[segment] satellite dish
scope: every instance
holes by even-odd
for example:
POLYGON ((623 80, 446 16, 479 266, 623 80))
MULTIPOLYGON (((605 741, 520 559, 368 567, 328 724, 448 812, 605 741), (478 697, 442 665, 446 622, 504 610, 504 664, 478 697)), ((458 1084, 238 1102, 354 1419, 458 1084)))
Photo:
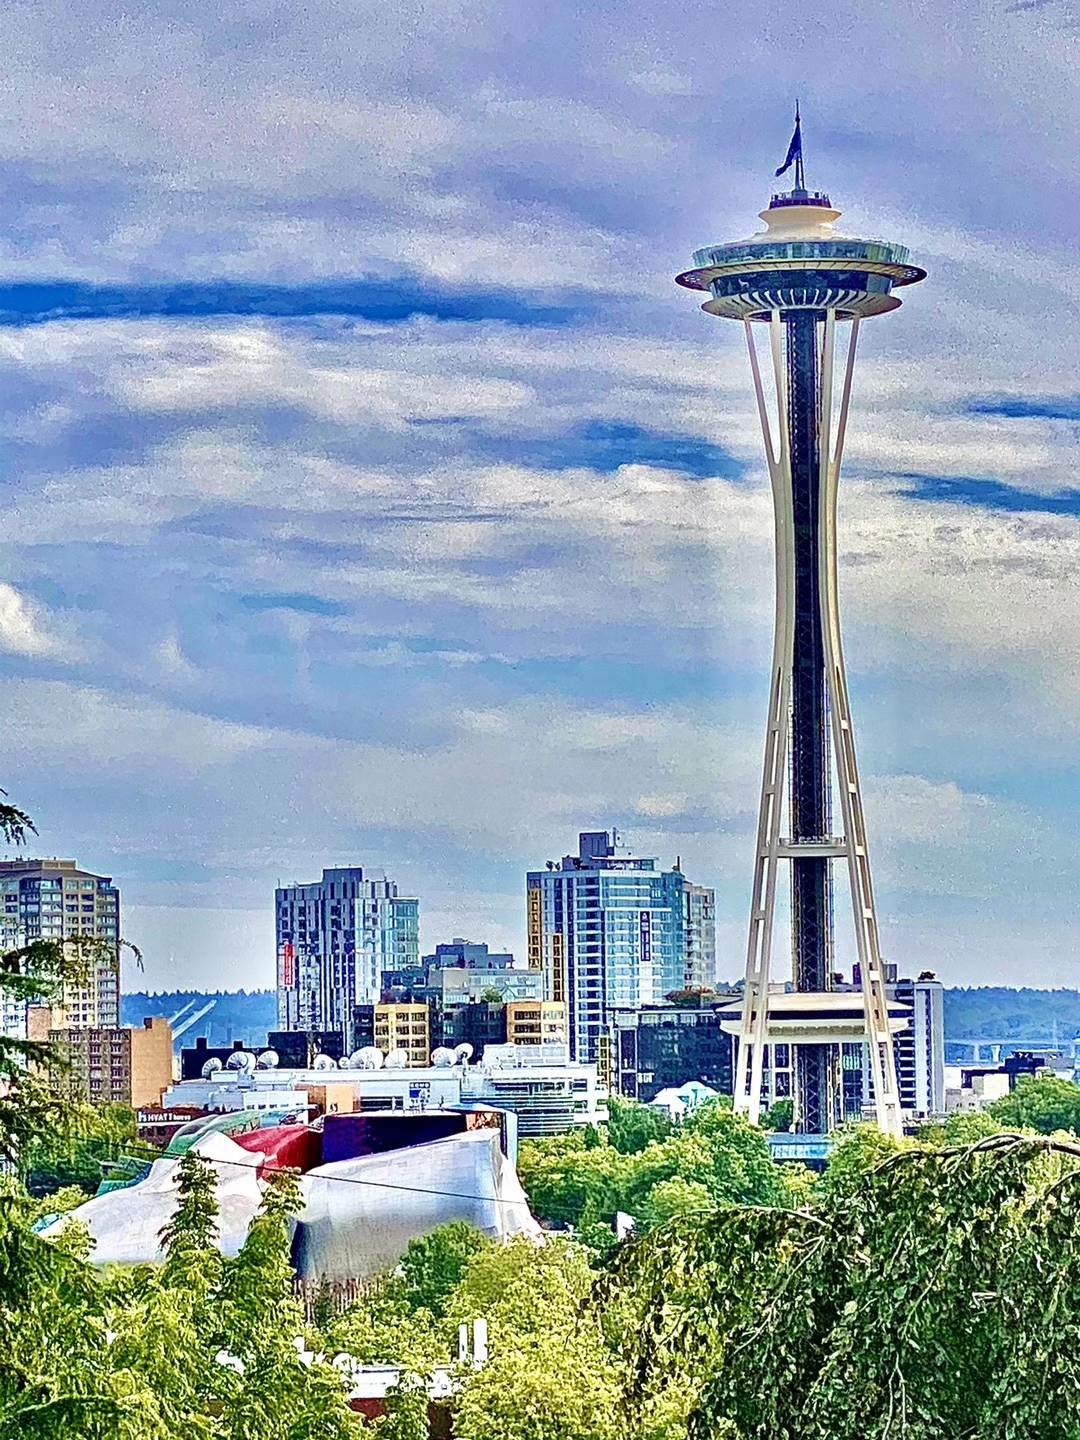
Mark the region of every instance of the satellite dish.
POLYGON ((359 1063, 359 1068, 366 1070, 376 1070, 382 1068, 384 1061, 383 1051, 376 1045, 362 1047, 358 1053, 359 1063))
POLYGON ((246 1072, 254 1070, 256 1066, 256 1057, 249 1051, 235 1051, 229 1057, 226 1063, 226 1068, 233 1071, 246 1072))
POLYGON ((454 1063, 463 1065, 468 1063, 474 1053, 472 1045, 468 1042, 463 1042, 454 1048, 454 1063))
POLYGON ((384 1064, 386 1069, 399 1069, 406 1068, 408 1064, 408 1054, 406 1050, 399 1048, 395 1048, 389 1052, 386 1056, 384 1064))
POLYGON ((212 1057, 205 1062, 201 1071, 202 1078, 208 1078, 221 1071, 223 1067, 220 1059, 216 1057, 212 1057))
POLYGON ((348 1055, 347 1060, 344 1057, 339 1063, 341 1069, 358 1069, 362 1068, 363 1053, 362 1050, 355 1050, 348 1055))
POLYGON ((277 1068, 280 1062, 278 1053, 272 1049, 268 1049, 259 1054, 256 1064, 258 1069, 269 1070, 277 1068))
POLYGON ((324 1071, 336 1069, 336 1062, 328 1055, 321 1053, 315 1056, 312 1065, 312 1069, 316 1071, 324 1071))
POLYGON ((455 1051, 445 1046, 442 1046, 437 1048, 432 1052, 431 1059, 433 1066, 440 1068, 449 1068, 455 1064, 455 1051))

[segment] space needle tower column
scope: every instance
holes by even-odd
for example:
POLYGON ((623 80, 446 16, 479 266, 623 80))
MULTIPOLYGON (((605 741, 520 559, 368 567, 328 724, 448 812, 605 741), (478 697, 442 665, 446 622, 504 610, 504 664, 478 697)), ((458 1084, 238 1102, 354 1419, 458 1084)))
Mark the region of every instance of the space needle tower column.
POLYGON ((776 613, 771 689, 735 1087, 735 1108, 758 1120, 767 1045, 794 1045, 795 1127, 803 1133, 826 1134, 840 1119, 839 1044, 851 1039, 865 1042, 878 1124, 899 1135, 901 1116, 840 634, 837 586, 836 497, 860 321, 899 307, 893 289, 925 278, 902 246, 837 236, 833 228, 840 215, 825 194, 805 189, 799 116, 781 175, 794 164, 794 188, 776 195, 761 216, 768 229, 745 241, 708 247, 694 254, 695 268, 677 277, 678 284, 709 293, 705 312, 744 323, 774 502, 776 613), (834 970, 832 861, 846 859, 862 988, 861 1017, 843 1017, 843 997, 831 994, 834 970), (770 998, 770 972, 778 873, 790 865, 793 996, 770 998), (851 325, 841 379, 833 378, 837 325, 851 325), (765 384, 755 330, 767 331, 773 385, 765 384))

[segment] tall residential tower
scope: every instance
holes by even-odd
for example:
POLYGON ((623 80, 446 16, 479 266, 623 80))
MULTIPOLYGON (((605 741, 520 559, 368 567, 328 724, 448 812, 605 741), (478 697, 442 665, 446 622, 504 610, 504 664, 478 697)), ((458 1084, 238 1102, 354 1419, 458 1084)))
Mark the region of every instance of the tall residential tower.
POLYGON ((596 1061, 616 1010, 661 1002, 668 993, 683 988, 688 973, 711 976, 714 972, 712 912, 712 892, 689 884, 680 868, 662 870, 657 859, 637 857, 623 846, 617 831, 580 833, 578 854, 527 875, 528 964, 531 970, 543 972, 546 999, 566 1004, 572 1057, 580 1061, 596 1061))
POLYGON ((837 587, 836 498, 860 322, 898 307, 893 289, 925 278, 901 245, 840 236, 833 228, 840 216, 825 193, 807 191, 803 176, 799 119, 782 172, 795 162, 795 188, 775 195, 761 216, 768 229, 746 240, 708 247, 695 253, 695 268, 677 277, 680 284, 709 294, 703 310, 744 324, 774 501, 775 523, 776 618, 771 686, 734 1105, 757 1118, 765 1047, 771 1038, 796 1042, 796 1128, 813 1134, 828 1131, 840 1116, 839 1044, 858 1037, 829 1022, 834 977, 832 861, 846 861, 862 985, 864 1029, 878 1121, 889 1132, 900 1133, 900 1109, 840 634, 837 587), (795 991, 805 996, 806 1025, 777 1033, 770 1027, 769 986, 777 877, 790 866, 792 968, 795 991), (837 327, 851 327, 841 378, 834 383, 834 352, 837 327), (766 331, 773 384, 764 382, 754 330, 766 331), (839 801, 839 830, 833 824, 834 795, 839 801))
MULTIPOLYGON (((98 943, 83 983, 65 985, 61 1009, 63 1026, 88 1029, 119 1026, 119 918, 120 894, 110 878, 79 869, 74 860, 48 859, 0 860, 0 949, 14 949, 37 939, 93 938, 98 943)), ((0 1027, 7 1034, 26 1035, 26 1002, 8 1003, 0 1017, 0 1027)))
POLYGON ((397 884, 382 878, 365 878, 362 867, 325 869, 320 882, 278 888, 276 897, 277 984, 280 1029, 339 1032, 347 1055, 354 1045, 355 1008, 380 1001, 383 972, 415 968, 419 963, 418 899, 399 897, 397 884))

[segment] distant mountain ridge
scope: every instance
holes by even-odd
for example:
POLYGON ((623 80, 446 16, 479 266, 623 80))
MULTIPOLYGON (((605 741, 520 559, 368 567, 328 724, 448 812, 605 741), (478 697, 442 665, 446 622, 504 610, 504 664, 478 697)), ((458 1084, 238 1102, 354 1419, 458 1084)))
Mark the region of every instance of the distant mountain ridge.
POLYGON ((944 999, 946 1037, 950 1040, 981 1039, 1004 1042, 1017 1039, 1067 1045, 1080 1033, 1080 991, 1073 989, 1046 990, 1030 988, 979 987, 946 989, 944 999))
MULTIPOLYGON (((1080 990, 994 987, 946 988, 944 996, 945 1032, 947 1040, 986 1039, 1005 1043, 1011 1039, 1067 1045, 1080 1033, 1080 990)), ((205 1035, 210 1045, 223 1046, 238 1038, 250 1044, 263 1044, 268 1031, 277 1027, 276 996, 274 990, 200 992, 202 991, 136 992, 121 996, 121 1024, 139 1024, 149 1014, 170 1017, 190 1002, 177 1026, 212 999, 215 1007, 180 1038, 182 1046, 192 1046, 196 1036, 205 1035)))
POLYGON ((205 1036, 210 1046, 228 1046, 235 1039, 263 1046, 268 1031, 277 1028, 277 999, 274 990, 200 992, 183 990, 166 992, 134 992, 121 995, 121 1025, 140 1025, 146 1016, 161 1015, 170 1018, 187 1005, 175 1023, 178 1030, 189 1017, 211 1001, 216 1002, 212 1009, 179 1037, 178 1047, 192 1047, 197 1036, 205 1036))

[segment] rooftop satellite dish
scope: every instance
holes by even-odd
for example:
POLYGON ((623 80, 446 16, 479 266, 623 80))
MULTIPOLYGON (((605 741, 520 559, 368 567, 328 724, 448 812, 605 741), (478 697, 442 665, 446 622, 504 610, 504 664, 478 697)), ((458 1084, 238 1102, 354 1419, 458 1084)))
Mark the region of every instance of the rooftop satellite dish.
POLYGON ((201 1070, 201 1074, 203 1078, 208 1078, 221 1071, 223 1067, 220 1059, 216 1057, 212 1057, 206 1061, 201 1070))
POLYGON ((431 1060, 434 1067, 441 1068, 450 1068, 455 1062, 455 1051, 445 1046, 439 1046, 432 1053, 431 1060))
POLYGON ((315 1055, 312 1065, 312 1069, 316 1071, 324 1071, 336 1069, 336 1063, 332 1057, 323 1053, 315 1055))
POLYGON ((363 1051, 358 1049, 350 1053, 347 1059, 342 1059, 339 1063, 341 1068, 346 1069, 358 1069, 362 1068, 363 1056, 363 1051))
POLYGON ((472 1045, 468 1042, 463 1042, 454 1048, 454 1063, 464 1065, 468 1063, 474 1053, 472 1045))
POLYGON ((406 1050, 399 1048, 395 1048, 389 1052, 386 1056, 384 1064, 386 1069, 399 1069, 406 1068, 408 1064, 408 1054, 406 1050))
POLYGON ((359 1068, 366 1070, 375 1070, 383 1067, 384 1059, 383 1051, 377 1046, 372 1045, 363 1047, 358 1053, 359 1059, 359 1068))
POLYGON ((260 1053, 256 1062, 259 1069, 268 1070, 277 1068, 280 1062, 280 1058, 277 1052, 272 1049, 267 1049, 260 1053))
POLYGON ((255 1070, 256 1064, 256 1056, 250 1052, 241 1050, 233 1052, 229 1057, 226 1063, 226 1068, 233 1071, 244 1072, 255 1070))

